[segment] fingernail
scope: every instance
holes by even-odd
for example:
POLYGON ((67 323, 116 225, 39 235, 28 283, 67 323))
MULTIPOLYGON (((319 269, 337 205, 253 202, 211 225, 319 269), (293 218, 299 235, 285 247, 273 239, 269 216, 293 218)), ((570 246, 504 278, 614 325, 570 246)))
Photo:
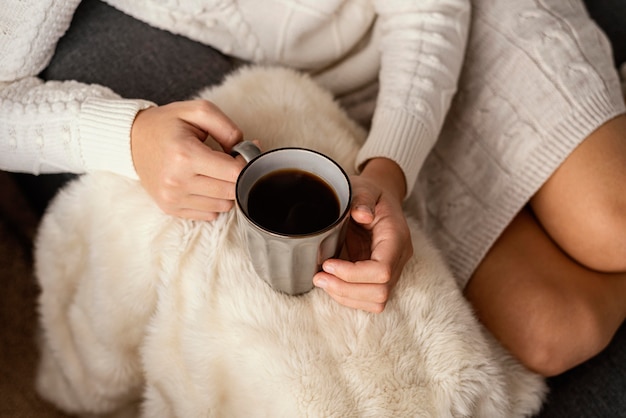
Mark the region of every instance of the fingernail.
POLYGON ((327 283, 326 279, 322 278, 319 278, 314 281, 315 286, 319 287, 320 288, 325 289, 327 284, 327 283))
POLYGON ((365 205, 358 205, 354 208, 357 210, 363 211, 368 213, 372 215, 373 215, 373 211, 369 206, 365 205))
POLYGON ((333 274, 335 273, 335 266, 331 263, 327 262, 323 264, 322 268, 326 273, 333 274))

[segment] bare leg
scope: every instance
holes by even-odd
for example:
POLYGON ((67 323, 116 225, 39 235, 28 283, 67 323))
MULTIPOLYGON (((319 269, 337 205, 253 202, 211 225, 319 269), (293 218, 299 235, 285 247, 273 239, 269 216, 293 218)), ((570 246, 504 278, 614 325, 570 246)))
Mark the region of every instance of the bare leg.
POLYGON ((472 277, 466 288, 466 294, 483 322, 505 346, 529 368, 547 376, 559 374, 592 357, 607 345, 626 316, 626 253, 624 245, 626 234, 626 193, 623 187, 626 180, 626 115, 609 122, 595 132, 577 149, 534 197, 529 208, 524 209, 512 222, 493 246, 472 277))
POLYGON ((589 268, 609 272, 626 271, 626 115, 622 115, 606 123, 583 142, 551 177, 531 200, 532 207, 538 218, 551 237, 572 257, 589 268))

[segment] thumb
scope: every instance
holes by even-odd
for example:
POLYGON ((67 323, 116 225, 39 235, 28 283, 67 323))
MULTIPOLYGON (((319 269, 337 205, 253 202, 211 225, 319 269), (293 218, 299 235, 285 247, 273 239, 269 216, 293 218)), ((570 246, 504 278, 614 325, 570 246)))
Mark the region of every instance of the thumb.
POLYGON ((351 216, 357 223, 364 224, 369 224, 373 222, 375 217, 375 210, 376 204, 379 198, 379 194, 374 194, 373 191, 362 185, 358 184, 354 188, 354 196, 351 211, 351 216))

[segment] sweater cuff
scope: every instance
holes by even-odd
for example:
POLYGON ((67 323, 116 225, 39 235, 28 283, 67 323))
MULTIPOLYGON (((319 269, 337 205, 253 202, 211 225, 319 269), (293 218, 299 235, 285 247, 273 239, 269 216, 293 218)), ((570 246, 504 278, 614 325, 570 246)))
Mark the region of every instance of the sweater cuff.
POLYGON ((90 98, 85 101, 81 107, 80 124, 81 147, 82 157, 87 171, 103 170, 126 176, 134 179, 138 179, 132 159, 130 140, 131 128, 137 113, 141 110, 157 105, 149 101, 141 100, 90 98))
POLYGON ((366 142, 357 155, 356 162, 357 171, 361 170, 364 163, 373 158, 384 157, 392 160, 398 164, 404 173, 406 182, 407 191, 406 196, 410 195, 415 185, 420 170, 436 139, 428 130, 422 121, 409 114, 391 109, 378 109, 373 117, 372 126, 366 142))

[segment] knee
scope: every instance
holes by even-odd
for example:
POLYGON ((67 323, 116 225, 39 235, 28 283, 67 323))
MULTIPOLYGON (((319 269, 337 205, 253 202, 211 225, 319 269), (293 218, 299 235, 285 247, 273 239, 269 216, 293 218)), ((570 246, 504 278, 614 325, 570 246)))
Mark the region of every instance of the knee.
POLYGON ((533 371, 547 377, 558 375, 578 365, 591 358, 603 350, 609 343, 613 334, 602 322, 599 314, 584 303, 571 310, 545 311, 534 310, 535 314, 531 317, 526 319, 520 326, 527 328, 523 331, 524 336, 519 345, 511 350, 521 363, 533 371))

